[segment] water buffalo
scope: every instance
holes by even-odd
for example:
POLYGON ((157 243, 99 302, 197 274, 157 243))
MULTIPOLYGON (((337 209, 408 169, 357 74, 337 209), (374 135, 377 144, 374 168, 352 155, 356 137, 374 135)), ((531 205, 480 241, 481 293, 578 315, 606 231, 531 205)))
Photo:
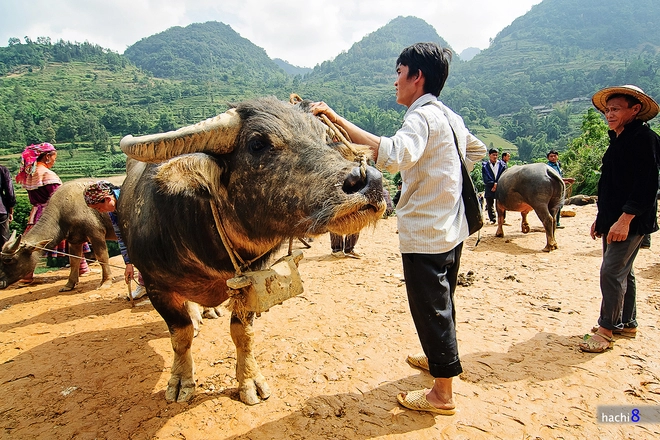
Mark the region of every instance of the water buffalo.
MULTIPOLYGON (((36 224, 24 235, 16 236, 15 231, 2 248, 0 267, 0 288, 5 288, 33 272, 38 262, 42 248, 53 249, 65 238, 69 244, 69 252, 79 258, 69 257, 71 269, 67 283, 60 291, 71 291, 79 281, 79 259, 82 255, 83 242, 91 242, 97 259, 102 263, 102 274, 101 287, 107 287, 112 284, 111 273, 107 264, 109 259, 106 240, 117 240, 111 221, 107 213, 102 214, 87 206, 83 197, 84 185, 90 179, 79 179, 62 184, 54 193, 36 224)), ((124 178, 117 178, 113 181, 118 183, 124 178)))
MULTIPOLYGON (((229 246, 244 263, 244 269, 257 270, 262 269, 285 239, 333 232, 347 234, 356 232, 380 218, 385 209, 382 193, 382 176, 375 168, 358 166, 331 146, 325 127, 320 121, 299 107, 271 98, 261 98, 245 102, 214 118, 168 133, 122 139, 120 146, 128 156, 127 175, 118 204, 120 225, 131 259, 141 270, 149 298, 170 329, 174 358, 165 397, 169 401, 188 401, 195 391, 194 366, 191 351, 193 332, 190 317, 183 304, 187 299, 208 307, 217 306, 228 299, 227 281, 235 276, 235 266, 219 234, 224 230, 229 246)), ((270 391, 252 353, 254 313, 240 313, 233 309, 229 330, 237 351, 236 375, 241 399, 245 404, 255 404, 269 397, 270 391)))
POLYGON ((527 215, 531 210, 535 211, 539 219, 543 223, 547 239, 547 243, 543 251, 548 252, 558 248, 555 238, 556 220, 556 215, 563 202, 565 190, 565 185, 560 175, 544 163, 536 163, 527 165, 515 166, 509 169, 500 177, 495 194, 498 217, 498 227, 496 233, 496 237, 504 237, 503 228, 505 211, 520 211, 522 216, 521 227, 523 233, 528 233, 530 229, 527 219, 527 215))

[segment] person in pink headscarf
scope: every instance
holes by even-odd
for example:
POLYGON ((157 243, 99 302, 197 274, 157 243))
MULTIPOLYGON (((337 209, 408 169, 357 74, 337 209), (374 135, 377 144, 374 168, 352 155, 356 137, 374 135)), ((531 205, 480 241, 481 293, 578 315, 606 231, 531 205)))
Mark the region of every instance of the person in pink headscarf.
MULTIPOLYGON (((57 151, 52 144, 45 142, 40 144, 27 146, 22 153, 20 169, 16 177, 16 182, 22 185, 27 191, 30 202, 33 206, 29 216, 25 233, 29 231, 39 219, 51 196, 62 183, 58 175, 51 169, 55 163, 57 156, 57 151)), ((80 274, 86 274, 90 272, 86 261, 81 259, 80 274)), ((64 241, 57 246, 57 251, 64 252, 66 247, 64 241)), ((31 282, 33 278, 33 273, 23 278, 23 282, 31 282)))

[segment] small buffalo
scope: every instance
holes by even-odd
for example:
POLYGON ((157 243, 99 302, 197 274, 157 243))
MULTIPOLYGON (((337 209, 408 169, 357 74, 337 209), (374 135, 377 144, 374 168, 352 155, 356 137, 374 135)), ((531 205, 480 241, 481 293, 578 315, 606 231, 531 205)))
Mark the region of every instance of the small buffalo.
MULTIPOLYGON (((63 239, 67 240, 69 247, 69 253, 76 257, 69 257, 71 270, 66 284, 60 291, 71 291, 79 281, 79 267, 83 244, 90 241, 94 252, 102 267, 101 287, 109 287, 112 283, 111 272, 107 263, 109 259, 106 240, 117 240, 111 221, 107 213, 101 213, 87 206, 84 200, 83 191, 86 183, 90 179, 79 179, 62 184, 53 194, 37 223, 24 235, 16 236, 15 231, 2 248, 0 267, 0 288, 5 288, 33 272, 44 248, 54 250, 63 239)), ((118 184, 124 177, 111 179, 118 184)))
MULTIPOLYGON (((225 302, 229 295, 227 283, 236 273, 232 254, 239 256, 245 270, 262 270, 285 239, 323 234, 330 231, 340 234, 354 233, 379 219, 385 210, 380 172, 362 162, 362 166, 339 153, 323 124, 304 109, 272 98, 261 98, 241 103, 219 116, 172 132, 139 137, 126 136, 119 145, 128 156, 127 173, 117 209, 122 234, 132 261, 141 270, 149 298, 170 329, 174 358, 165 396, 168 401, 188 401, 195 391, 194 366, 191 349, 193 334, 191 318, 184 305, 189 300, 210 308, 225 302)), ((245 404, 255 404, 270 396, 270 390, 253 354, 253 313, 238 313, 234 309, 230 323, 230 332, 237 351, 236 373, 240 398, 245 404)))
POLYGON ((521 225, 522 233, 528 233, 530 229, 527 219, 527 214, 533 209, 544 226, 548 243, 542 251, 549 252, 558 248, 555 238, 556 216, 563 203, 565 191, 565 185, 560 175, 544 163, 536 163, 512 167, 502 174, 498 182, 495 194, 498 217, 498 227, 496 233, 496 237, 503 237, 504 216, 506 211, 520 211, 522 216, 521 225))

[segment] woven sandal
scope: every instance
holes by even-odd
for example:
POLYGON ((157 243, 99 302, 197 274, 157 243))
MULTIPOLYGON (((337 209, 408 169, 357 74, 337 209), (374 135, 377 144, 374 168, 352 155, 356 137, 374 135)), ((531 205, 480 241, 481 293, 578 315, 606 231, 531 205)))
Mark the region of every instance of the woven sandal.
POLYGON ((423 369, 428 371, 429 369, 428 359, 424 353, 418 353, 416 354, 408 355, 406 361, 412 366, 418 368, 423 369))
POLYGON ((582 351, 592 353, 601 353, 612 348, 614 344, 613 338, 607 336, 601 333, 596 332, 592 335, 587 334, 583 337, 583 341, 579 345, 579 347, 582 351), (606 342, 594 340, 594 336, 597 335, 604 339, 606 342))
MULTIPOLYGON (((622 329, 617 329, 613 330, 613 334, 615 335, 624 337, 629 338, 635 338, 637 333, 637 328, 635 327, 625 327, 622 329)), ((597 326, 592 327, 591 332, 593 333, 597 333, 599 329, 599 325, 595 325, 597 326)))
POLYGON ((422 389, 408 392, 406 393, 400 393, 397 395, 397 399, 400 404, 406 408, 413 410, 430 412, 443 415, 453 415, 456 413, 456 409, 444 409, 438 408, 429 403, 426 397, 427 390, 422 389))

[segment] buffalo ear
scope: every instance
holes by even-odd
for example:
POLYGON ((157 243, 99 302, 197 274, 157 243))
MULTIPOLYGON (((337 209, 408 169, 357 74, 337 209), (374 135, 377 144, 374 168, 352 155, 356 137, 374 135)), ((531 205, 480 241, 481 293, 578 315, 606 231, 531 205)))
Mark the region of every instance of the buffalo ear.
POLYGON ((224 168, 220 165, 219 161, 208 155, 200 153, 194 153, 175 157, 159 165, 158 165, 154 179, 158 185, 159 192, 171 195, 182 195, 192 197, 208 197, 218 191, 224 168))

